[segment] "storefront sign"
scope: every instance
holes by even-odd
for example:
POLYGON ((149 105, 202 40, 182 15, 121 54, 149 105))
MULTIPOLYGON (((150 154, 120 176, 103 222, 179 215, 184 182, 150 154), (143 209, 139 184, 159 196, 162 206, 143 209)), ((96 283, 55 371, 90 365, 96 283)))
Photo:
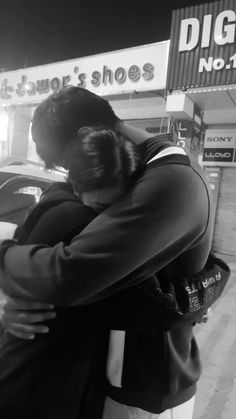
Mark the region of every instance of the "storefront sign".
POLYGON ((25 69, 0 74, 0 104, 6 105, 10 104, 31 103, 35 103, 39 102, 52 93, 68 85, 80 86, 89 90, 99 95, 121 94, 127 92, 165 89, 166 83, 167 65, 169 46, 169 41, 152 44, 146 46, 131 48, 114 52, 96 55, 84 58, 25 69))
POLYGON ((205 148, 204 150, 203 161, 223 162, 233 162, 234 153, 234 149, 229 149, 221 148, 223 149, 211 148, 205 148))
POLYGON ((178 120, 178 143, 181 147, 185 148, 193 155, 197 157, 202 153, 202 141, 201 141, 203 126, 202 116, 199 108, 195 104, 194 108, 194 112, 193 119, 189 121, 190 120, 178 120))
POLYGON ((236 156, 236 130, 206 130, 204 144, 203 160, 203 164, 207 165, 224 166, 236 166, 235 160, 236 156))
POLYGON ((205 3, 198 6, 190 7, 174 11, 172 18, 170 57, 167 86, 168 90, 211 86, 215 85, 234 84, 236 79, 236 1, 226 0, 210 3, 205 3))

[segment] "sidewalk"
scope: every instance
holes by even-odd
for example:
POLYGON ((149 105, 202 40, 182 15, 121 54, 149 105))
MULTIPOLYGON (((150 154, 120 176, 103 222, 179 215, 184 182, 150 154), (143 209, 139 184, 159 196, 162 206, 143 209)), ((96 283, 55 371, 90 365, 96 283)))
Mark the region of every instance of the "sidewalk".
POLYGON ((206 324, 201 324, 196 327, 195 335, 199 345, 203 366, 203 372, 198 385, 194 415, 194 419, 236 419, 236 261, 236 257, 227 257, 224 255, 218 255, 223 259, 229 263, 232 273, 229 281, 223 295, 213 308, 213 314, 206 324))

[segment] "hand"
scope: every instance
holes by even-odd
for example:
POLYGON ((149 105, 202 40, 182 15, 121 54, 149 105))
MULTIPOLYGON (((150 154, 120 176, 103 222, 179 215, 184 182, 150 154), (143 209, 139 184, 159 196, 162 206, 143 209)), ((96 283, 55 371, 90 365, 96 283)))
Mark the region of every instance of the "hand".
POLYGON ((56 314, 53 310, 55 306, 39 302, 25 301, 15 299, 4 295, 0 301, 0 319, 2 323, 5 330, 6 330, 14 336, 23 339, 34 339, 36 334, 44 334, 49 332, 49 327, 39 323, 55 318, 56 314))
POLYGON ((200 320, 198 320, 198 323, 206 323, 212 315, 213 313, 211 308, 210 308, 204 313, 203 314, 200 320))

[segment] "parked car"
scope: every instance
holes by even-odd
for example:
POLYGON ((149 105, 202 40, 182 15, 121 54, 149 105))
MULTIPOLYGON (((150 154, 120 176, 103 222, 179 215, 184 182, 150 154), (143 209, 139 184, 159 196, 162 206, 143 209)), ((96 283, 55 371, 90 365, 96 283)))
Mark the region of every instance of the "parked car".
MULTIPOLYGON (((52 182, 65 182, 66 176, 66 172, 63 170, 46 170, 42 164, 16 157, 12 156, 0 160, 0 222, 5 222, 18 225, 22 223, 31 207, 38 201, 41 195, 52 182)), ((3 223, 0 227, 3 232, 3 223)), ((12 228, 9 224, 10 230, 12 228)))

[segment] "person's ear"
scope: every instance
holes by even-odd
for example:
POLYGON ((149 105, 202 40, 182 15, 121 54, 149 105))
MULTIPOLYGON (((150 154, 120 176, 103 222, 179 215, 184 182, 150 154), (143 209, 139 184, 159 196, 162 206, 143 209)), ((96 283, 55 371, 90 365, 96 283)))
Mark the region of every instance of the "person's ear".
POLYGON ((78 137, 87 135, 88 134, 92 132, 94 130, 90 127, 85 126, 78 129, 80 130, 77 131, 77 135, 78 137))

